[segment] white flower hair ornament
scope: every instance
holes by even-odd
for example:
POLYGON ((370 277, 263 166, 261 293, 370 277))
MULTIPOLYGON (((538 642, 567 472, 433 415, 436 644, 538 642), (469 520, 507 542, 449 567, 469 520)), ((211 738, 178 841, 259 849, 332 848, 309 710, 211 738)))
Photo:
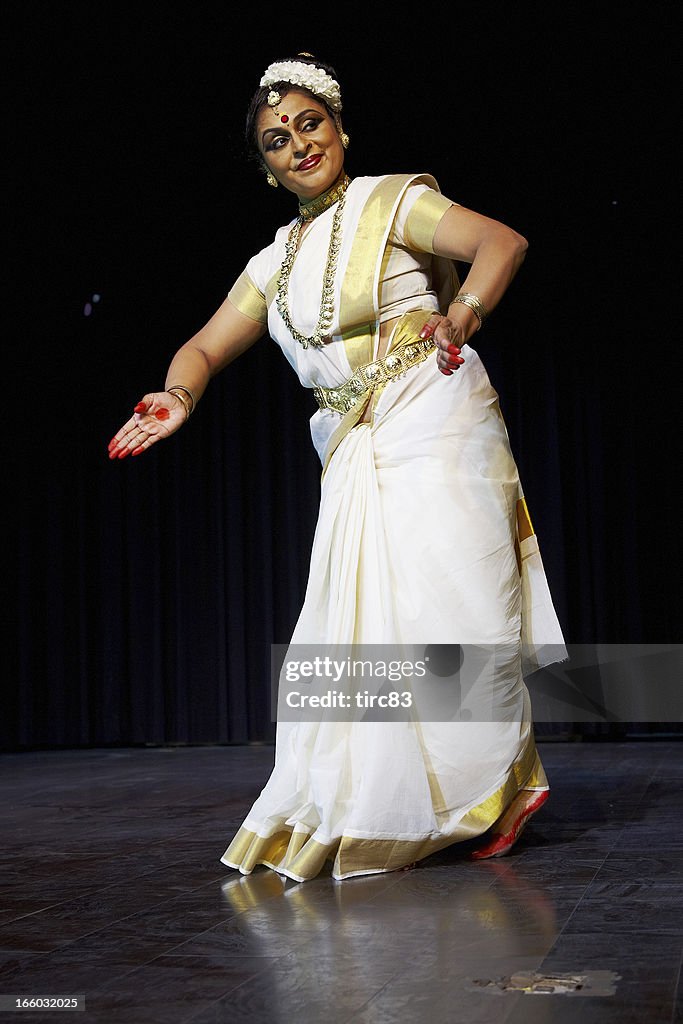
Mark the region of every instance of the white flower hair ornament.
MULTIPOLYGON (((292 85, 299 85, 324 100, 331 110, 337 113, 342 109, 340 89, 338 82, 323 70, 314 65, 296 61, 285 61, 272 63, 266 70, 260 81, 262 87, 272 86, 279 82, 287 82, 292 85)), ((280 102, 280 96, 272 90, 268 97, 268 104, 273 106, 280 102), (271 97, 278 99, 272 102, 271 97)))

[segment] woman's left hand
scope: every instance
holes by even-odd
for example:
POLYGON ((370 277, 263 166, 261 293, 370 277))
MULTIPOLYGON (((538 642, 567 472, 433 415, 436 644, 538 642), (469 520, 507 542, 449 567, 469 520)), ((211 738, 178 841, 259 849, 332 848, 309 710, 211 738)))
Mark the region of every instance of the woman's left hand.
POLYGON ((462 328, 447 317, 434 313, 425 324, 419 336, 423 339, 432 338, 437 347, 437 366, 444 375, 452 375, 465 361, 461 354, 461 347, 464 342, 462 328))

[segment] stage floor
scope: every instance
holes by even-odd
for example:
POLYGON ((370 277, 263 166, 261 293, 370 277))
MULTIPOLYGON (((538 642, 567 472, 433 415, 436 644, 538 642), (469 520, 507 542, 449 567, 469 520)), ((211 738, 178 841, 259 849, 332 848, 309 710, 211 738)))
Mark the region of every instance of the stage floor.
MULTIPOLYGON (((683 908, 682 746, 675 739, 621 742, 538 742, 552 793, 507 858, 469 863, 455 846, 424 861, 415 869, 336 882, 327 875, 299 885, 261 867, 246 878, 218 861, 271 770, 274 749, 269 746, 122 749, 35 752, 1 755, 2 871, 0 917, 0 997, 85 996, 85 1022, 148 1024, 299 1021, 305 1024, 459 1024, 532 1024, 546 1022, 669 1024, 682 1018, 676 994, 680 975, 683 908), (585 987, 571 993, 531 994, 520 987, 555 975, 585 987)), ((54 1012, 22 1012, 5 1019, 54 1020, 54 1012)))

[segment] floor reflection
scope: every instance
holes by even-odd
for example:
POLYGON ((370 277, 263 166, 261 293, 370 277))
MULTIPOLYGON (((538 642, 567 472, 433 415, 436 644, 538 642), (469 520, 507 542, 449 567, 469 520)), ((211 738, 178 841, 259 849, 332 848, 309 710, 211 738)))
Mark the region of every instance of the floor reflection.
POLYGON ((389 952, 406 954, 427 950, 450 957, 485 956, 487 949, 500 955, 549 951, 576 899, 576 892, 536 884, 518 876, 512 864, 494 860, 477 865, 474 873, 467 867, 459 874, 460 864, 448 868, 419 868, 412 871, 363 876, 338 883, 327 877, 301 883, 288 881, 269 869, 257 869, 252 875, 231 877, 222 884, 222 896, 232 911, 240 916, 240 932, 248 937, 245 951, 257 955, 276 955, 286 934, 289 947, 295 939, 298 955, 382 956, 389 952))

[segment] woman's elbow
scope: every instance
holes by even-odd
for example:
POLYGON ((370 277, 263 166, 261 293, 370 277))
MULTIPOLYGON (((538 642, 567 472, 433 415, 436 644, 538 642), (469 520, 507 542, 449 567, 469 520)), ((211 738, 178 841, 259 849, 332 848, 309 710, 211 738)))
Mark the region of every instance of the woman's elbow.
POLYGON ((528 249, 528 239, 512 228, 502 225, 498 225, 496 230, 492 233, 491 240, 493 251, 497 251, 499 258, 516 266, 522 263, 528 249))
POLYGON ((529 244, 527 239, 523 235, 512 229, 510 229, 510 238, 509 242, 512 253, 520 262, 523 260, 527 252, 529 244))

